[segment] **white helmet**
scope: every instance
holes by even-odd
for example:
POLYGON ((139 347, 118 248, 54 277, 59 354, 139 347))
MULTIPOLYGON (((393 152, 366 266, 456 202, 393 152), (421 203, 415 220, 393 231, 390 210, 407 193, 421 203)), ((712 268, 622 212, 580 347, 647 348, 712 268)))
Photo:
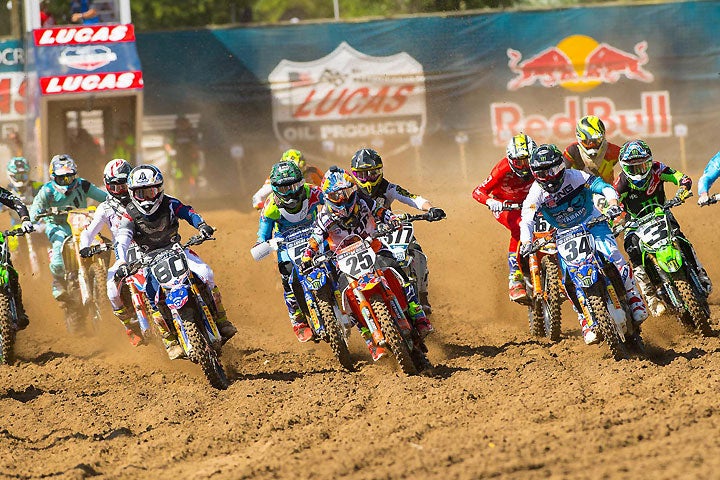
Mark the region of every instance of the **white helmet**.
POLYGON ((132 203, 145 215, 152 215, 159 207, 164 195, 164 190, 163 185, 164 181, 163 176, 159 169, 153 165, 141 165, 132 169, 129 175, 128 186, 132 203))
POLYGON ((104 182, 107 192, 112 196, 116 198, 125 197, 128 193, 128 188, 127 186, 129 175, 133 167, 124 159, 114 159, 106 164, 104 171, 104 182))

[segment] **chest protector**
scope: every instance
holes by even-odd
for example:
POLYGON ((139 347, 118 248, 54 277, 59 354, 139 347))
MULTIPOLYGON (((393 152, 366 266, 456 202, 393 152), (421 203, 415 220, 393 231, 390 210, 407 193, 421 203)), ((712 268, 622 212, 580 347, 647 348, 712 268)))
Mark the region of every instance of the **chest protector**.
POLYGON ((169 246, 180 238, 178 234, 179 226, 179 222, 177 217, 172 211, 169 204, 169 198, 165 196, 156 212, 149 216, 143 215, 132 202, 127 205, 126 209, 128 214, 133 220, 135 227, 135 233, 133 239, 139 246, 145 250, 152 250, 169 246))

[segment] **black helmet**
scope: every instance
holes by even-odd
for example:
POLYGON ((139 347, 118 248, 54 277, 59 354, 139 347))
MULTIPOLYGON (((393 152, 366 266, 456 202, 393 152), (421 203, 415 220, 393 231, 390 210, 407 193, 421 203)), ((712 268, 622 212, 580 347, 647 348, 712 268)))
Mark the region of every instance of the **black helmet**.
POLYGON ((562 154, 558 148, 552 144, 542 144, 535 149, 532 154, 530 160, 530 168, 533 176, 538 183, 547 191, 551 193, 557 192, 562 185, 565 173, 565 162, 562 154))
POLYGON ((351 170, 360 186, 369 193, 383 180, 383 163, 379 154, 374 149, 360 149, 353 155, 351 163, 351 170))

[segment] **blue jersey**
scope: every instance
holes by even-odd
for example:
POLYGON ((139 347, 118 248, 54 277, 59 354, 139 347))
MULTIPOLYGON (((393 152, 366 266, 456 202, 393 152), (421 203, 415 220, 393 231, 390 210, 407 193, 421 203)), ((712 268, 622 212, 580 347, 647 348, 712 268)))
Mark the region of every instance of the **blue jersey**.
POLYGON ((706 166, 702 175, 698 182, 698 194, 702 195, 707 193, 712 185, 720 176, 720 150, 710 160, 706 166))
POLYGON ((306 199, 302 207, 299 212, 292 214, 278 207, 273 194, 268 201, 267 201, 260 215, 259 226, 257 234, 257 242, 263 242, 269 240, 275 232, 282 233, 292 228, 313 225, 318 211, 319 206, 324 205, 324 197, 320 188, 305 183, 306 195, 306 199))
POLYGON ((563 183, 556 193, 550 193, 544 190, 538 182, 533 183, 527 196, 523 203, 520 227, 520 242, 531 242, 536 215, 539 211, 549 224, 556 228, 567 228, 579 225, 602 214, 593 203, 593 194, 603 195, 609 200, 618 198, 614 189, 600 178, 579 170, 567 169, 564 176, 563 183))

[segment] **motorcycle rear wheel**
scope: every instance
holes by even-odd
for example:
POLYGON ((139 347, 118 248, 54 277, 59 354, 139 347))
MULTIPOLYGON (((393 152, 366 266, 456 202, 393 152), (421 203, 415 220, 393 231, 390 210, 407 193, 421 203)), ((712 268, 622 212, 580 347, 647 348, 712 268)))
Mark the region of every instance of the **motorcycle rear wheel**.
POLYGON ((192 360, 199 364, 210 384, 215 388, 223 391, 229 387, 229 381, 216 352, 201 333, 196 322, 196 313, 190 305, 186 304, 179 312, 183 322, 183 326, 187 335, 190 344, 195 351, 192 360))
POLYGON ((16 335, 16 331, 9 299, 7 295, 3 293, 0 296, 0 364, 12 364, 14 361, 14 348, 16 335))
POLYGON ((351 372, 354 368, 344 333, 344 329, 337 318, 333 306, 335 299, 334 294, 330 289, 328 285, 327 285, 316 292, 315 299, 321 318, 321 321, 324 326, 329 344, 333 353, 340 363, 342 367, 351 372))
POLYGON ((369 300, 371 307, 379 322, 387 344, 398 362, 402 371, 407 375, 414 375, 418 373, 416 366, 412 359, 410 351, 397 325, 380 295, 376 294, 371 296, 369 300))

